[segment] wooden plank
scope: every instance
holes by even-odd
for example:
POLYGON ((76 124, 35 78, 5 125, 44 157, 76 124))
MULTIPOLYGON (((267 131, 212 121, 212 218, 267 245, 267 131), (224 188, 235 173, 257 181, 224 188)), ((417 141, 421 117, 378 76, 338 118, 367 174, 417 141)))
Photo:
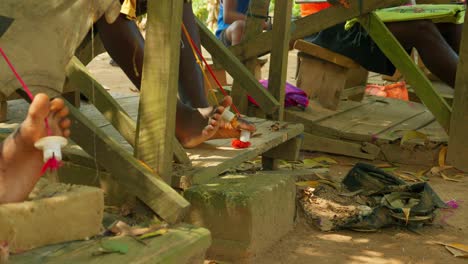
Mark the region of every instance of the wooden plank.
POLYGON ((407 131, 418 130, 432 123, 435 119, 433 115, 427 109, 426 111, 419 113, 415 115, 406 120, 404 120, 400 123, 390 128, 379 133, 376 137, 378 140, 393 141, 402 138, 407 131))
POLYGON ((136 126, 135 122, 127 113, 92 75, 80 61, 74 56, 66 68, 67 82, 69 85, 80 91, 88 98, 90 103, 94 104, 96 107, 102 114, 119 132, 132 147, 135 143, 135 136, 136 126))
POLYGON ((321 105, 327 109, 336 110, 340 102, 341 98, 341 93, 345 86, 347 73, 348 69, 342 67, 334 64, 329 63, 325 63, 323 66, 324 75, 320 86, 316 91, 316 96, 321 105))
POLYGON ((360 18, 360 23, 366 30, 382 51, 402 73, 421 99, 422 101, 433 114, 438 122, 448 131, 450 122, 450 117, 452 110, 445 100, 441 97, 433 87, 431 82, 427 78, 420 68, 416 66, 407 53, 381 20, 373 12, 368 15, 360 18))
POLYGON ((370 141, 375 140, 375 136, 397 124, 424 111, 424 107, 420 104, 387 98, 383 98, 375 101, 362 107, 336 115, 332 117, 319 122, 318 125, 337 130, 342 132, 343 138, 362 141, 370 141))
MULTIPOLYGON (((244 35, 242 41, 247 41, 254 38, 263 31, 263 25, 264 19, 261 17, 268 14, 269 0, 257 0, 253 1, 250 1, 249 6, 248 12, 255 15, 247 17, 246 24, 244 31, 244 35)), ((234 78, 231 95, 238 109, 242 114, 246 114, 248 109, 247 90, 243 88, 241 82, 235 76, 234 78)), ((253 58, 244 62, 245 67, 255 76, 255 72, 257 65, 257 58, 253 58)))
POLYGON ((204 254, 211 244, 211 238, 210 233, 207 229, 186 225, 185 224, 172 229, 163 235, 157 237, 144 239, 146 246, 129 236, 111 237, 107 237, 85 241, 77 241, 49 246, 11 256, 11 262, 20 264, 33 263, 45 263, 49 264, 70 263, 105 264, 106 263, 138 263, 142 264, 153 263, 172 263, 176 264, 191 263, 203 263, 204 254), (121 246, 127 246, 129 251, 125 254, 109 254, 95 255, 102 246, 103 243, 110 243, 108 242, 117 244, 121 246))
POLYGON ((253 97, 265 113, 271 113, 277 109, 281 104, 267 91, 263 87, 249 70, 233 55, 229 51, 212 33, 202 22, 197 19, 196 21, 200 31, 200 35, 202 44, 205 48, 228 72, 232 77, 240 83, 241 87, 247 91, 249 95, 253 97))
POLYGON ((376 159, 380 151, 379 147, 373 144, 367 142, 363 142, 362 144, 350 142, 319 136, 313 135, 305 132, 304 137, 304 143, 302 148, 303 150, 324 152, 327 153, 336 154, 371 160, 376 159))
POLYGON ((147 205, 160 216, 168 222, 173 223, 180 221, 189 207, 189 203, 181 196, 157 176, 153 174, 128 152, 123 149, 118 143, 107 135, 91 122, 78 110, 68 103, 66 103, 70 111, 70 117, 72 121, 71 131, 75 131, 71 134, 71 139, 81 146, 90 156, 94 157, 95 161, 103 167, 122 185, 124 185, 129 193, 138 197, 147 205))
MULTIPOLYGON (((184 175, 179 175, 184 186, 192 184, 199 184, 204 183, 215 177, 223 172, 240 164, 245 161, 251 160, 265 152, 303 133, 303 124, 289 124, 277 131, 272 131, 271 126, 276 122, 255 118, 249 118, 256 126, 258 135, 251 138, 252 147, 245 149, 234 149, 231 145, 231 139, 221 139, 211 140, 206 142, 195 149, 189 149, 188 152, 193 165, 193 169, 184 175)), ((288 123, 280 122, 281 126, 288 123)))
MULTIPOLYGON (((401 5, 403 1, 399 0, 350 0, 350 8, 336 7, 326 9, 319 12, 297 20, 292 23, 291 41, 293 41, 313 34, 337 24, 345 21, 368 13, 374 10, 387 7, 401 5)), ((231 47, 230 49, 233 54, 242 61, 269 53, 272 49, 273 45, 273 35, 271 31, 260 34, 260 35, 256 38, 244 43, 231 47)))
POLYGON ((299 159, 299 153, 303 143, 303 136, 301 135, 296 137, 295 137, 280 145, 265 152, 262 156, 274 159, 280 159, 290 161, 295 161, 299 159))
POLYGON ((457 72, 453 108, 453 113, 451 119, 449 144, 448 153, 448 161, 453 165, 461 170, 468 171, 468 164, 467 160, 468 152, 468 142, 465 138, 468 133, 468 104, 467 100, 468 96, 468 38, 468 21, 466 18, 464 25, 459 57, 460 59, 457 72))
POLYGON ((294 48, 307 54, 308 55, 319 58, 326 61, 336 64, 345 68, 358 68, 361 66, 355 62, 351 59, 347 57, 329 50, 320 46, 306 41, 301 39, 295 41, 294 48))
POLYGON ((275 112, 268 116, 269 119, 278 120, 283 120, 284 110, 285 87, 287 76, 289 45, 291 30, 291 20, 293 1, 291 0, 284 0, 275 2, 274 16, 275 20, 275 25, 272 30, 273 38, 272 40, 275 44, 271 54, 270 63, 268 89, 276 99, 280 102, 280 106, 275 112))
POLYGON ((180 52, 180 40, 182 20, 182 8, 183 2, 179 0, 167 0, 163 1, 148 1, 148 26, 145 43, 145 51, 139 111, 137 126, 135 156, 142 160, 157 172, 165 182, 171 184, 173 153, 173 146, 175 131, 175 125, 178 82, 178 72, 180 52))

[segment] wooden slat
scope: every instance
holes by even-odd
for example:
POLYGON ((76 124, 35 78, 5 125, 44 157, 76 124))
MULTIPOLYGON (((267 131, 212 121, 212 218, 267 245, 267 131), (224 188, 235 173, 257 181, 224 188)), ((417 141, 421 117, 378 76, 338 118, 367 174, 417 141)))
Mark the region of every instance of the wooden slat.
MULTIPOLYGON (((310 35, 337 24, 370 12, 373 10, 402 4, 403 0, 350 0, 350 8, 337 7, 329 8, 315 14, 310 15, 304 18, 299 19, 292 23, 292 27, 291 40, 293 41, 310 35)), ((234 55, 242 61, 260 56, 266 54, 272 50, 273 45, 272 38, 273 40, 272 31, 262 33, 262 34, 250 41, 231 47, 230 49, 234 55)))
POLYGON ((347 68, 358 68, 361 66, 355 62, 351 59, 340 54, 334 52, 322 47, 312 43, 306 41, 301 39, 295 41, 294 48, 307 54, 324 60, 338 65, 347 68))
POLYGON ((157 176, 153 174, 128 152, 122 148, 119 144, 86 118, 81 112, 68 103, 67 103, 72 121, 71 131, 75 131, 71 134, 71 139, 79 145, 91 156, 95 158, 96 162, 106 169, 121 185, 125 186, 129 193, 136 196, 140 199, 160 216, 167 221, 174 223, 180 221, 187 210, 189 206, 188 202, 174 190, 157 176))
MULTIPOLYGON (((178 176, 185 182, 189 182, 192 184, 199 184, 204 183, 215 177, 226 170, 237 166, 243 162, 250 160, 275 147, 303 133, 303 124, 289 124, 278 131, 272 131, 271 127, 275 122, 254 118, 248 118, 256 125, 259 136, 251 138, 252 147, 245 149, 234 149, 231 145, 231 139, 220 139, 208 141, 194 149, 188 149, 189 155, 193 165, 193 170, 184 175, 178 176)), ((281 124, 287 124, 282 122, 281 124)))
POLYGON ((273 41, 275 45, 272 51, 270 59, 269 80, 268 86, 271 93, 280 104, 279 108, 273 114, 269 115, 269 119, 278 120, 283 120, 284 109, 285 89, 286 78, 288 63, 288 57, 290 34, 291 28, 292 0, 283 0, 275 3, 275 8, 274 12, 275 24, 273 28, 273 41))
MULTIPOLYGON (((257 15, 259 16, 249 16, 245 24, 244 35, 242 41, 247 41, 254 38, 263 31, 263 25, 264 19, 260 16, 268 14, 269 0, 256 0, 251 2, 250 0, 248 13, 257 15)), ((234 77, 231 95, 238 109, 242 114, 246 114, 248 109, 247 90, 242 87, 241 81, 234 77)), ((255 76, 255 70, 257 66, 256 58, 253 58, 244 62, 245 68, 255 76)))
POLYGON ((397 124, 426 110, 421 105, 416 103, 384 98, 356 109, 354 110, 342 113, 317 123, 321 126, 341 131, 344 138, 355 140, 369 141, 363 139, 375 139, 375 136, 397 124))
POLYGON ((333 139, 325 137, 313 135, 305 132, 304 137, 304 143, 302 148, 303 150, 324 152, 327 153, 343 155, 360 158, 371 160, 376 159, 380 151, 379 147, 370 143, 363 143, 363 144, 344 141, 343 140, 333 139))
POLYGON ((279 102, 267 91, 262 86, 243 64, 220 42, 202 22, 197 19, 196 21, 200 31, 200 35, 202 44, 207 50, 228 72, 233 78, 235 80, 239 82, 242 88, 246 90, 257 102, 265 113, 271 113, 279 107, 279 102))
POLYGON ((148 1, 148 26, 145 43, 145 52, 137 130, 135 155, 155 170, 163 179, 167 183, 171 184, 173 153, 173 138, 175 134, 175 121, 179 71, 180 41, 182 18, 182 8, 183 2, 179 0, 166 0, 162 1, 148 1))
POLYGON ((468 57, 468 19, 465 19, 462 40, 460 47, 460 59, 458 67, 456 81, 452 115, 451 120, 449 145, 448 152, 448 160, 451 164, 464 171, 468 171, 468 164, 467 160, 468 154, 468 141, 466 137, 468 133, 468 57))
POLYGON ((426 106, 432 112, 439 123, 448 131, 450 122, 450 117, 452 110, 445 100, 441 97, 433 87, 431 82, 427 78, 420 68, 416 66, 407 53, 381 20, 373 12, 368 15, 360 18, 360 23, 366 30, 382 51, 403 74, 426 106))
POLYGON ((402 120, 402 122, 393 126, 387 130, 381 132, 375 137, 379 140, 392 141, 402 138, 407 131, 411 131, 420 129, 430 124, 435 120, 434 116, 427 109, 426 111, 419 113, 415 115, 406 120, 402 120))
POLYGON ((83 64, 74 56, 66 68, 67 81, 69 85, 74 87, 79 90, 89 99, 90 103, 94 104, 96 107, 109 122, 114 126, 130 145, 134 146, 136 126, 135 121, 131 119, 127 113, 104 88, 89 72, 83 64))

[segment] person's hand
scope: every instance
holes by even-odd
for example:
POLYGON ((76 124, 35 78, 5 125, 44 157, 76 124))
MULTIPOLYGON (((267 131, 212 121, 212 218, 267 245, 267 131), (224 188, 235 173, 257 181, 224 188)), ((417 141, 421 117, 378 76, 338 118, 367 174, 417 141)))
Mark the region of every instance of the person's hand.
POLYGON ((350 8, 350 5, 348 0, 328 0, 326 1, 332 5, 340 5, 346 8, 350 8))

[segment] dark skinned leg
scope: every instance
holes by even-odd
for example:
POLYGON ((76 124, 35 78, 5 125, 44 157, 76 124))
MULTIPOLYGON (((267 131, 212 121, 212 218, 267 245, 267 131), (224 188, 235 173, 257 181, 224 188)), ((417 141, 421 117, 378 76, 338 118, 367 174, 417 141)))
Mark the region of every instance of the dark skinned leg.
POLYGON ((435 24, 447 42, 457 54, 459 53, 463 24, 443 23, 437 23, 435 24))
POLYGON ((425 64, 429 70, 443 81, 452 87, 454 87, 457 66, 459 59, 457 54, 447 42, 432 21, 421 20, 419 21, 411 21, 387 23, 386 24, 389 29, 403 46, 403 47, 408 48, 415 47, 418 51, 425 64))

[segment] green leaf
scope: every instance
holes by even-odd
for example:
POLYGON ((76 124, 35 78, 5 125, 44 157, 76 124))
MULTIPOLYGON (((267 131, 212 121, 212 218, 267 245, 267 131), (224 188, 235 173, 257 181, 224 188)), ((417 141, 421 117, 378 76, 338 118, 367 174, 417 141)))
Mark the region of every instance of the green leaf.
POLYGON ((128 245, 122 242, 114 240, 104 240, 106 241, 102 241, 101 244, 102 249, 103 249, 109 253, 116 253, 125 254, 127 253, 129 249, 128 245))
POLYGON ((403 146, 406 142, 413 141, 421 141, 425 142, 427 139, 427 135, 423 133, 416 131, 410 130, 412 131, 407 131, 402 137, 400 145, 403 146))
POLYGON ((159 236, 166 234, 168 231, 168 229, 167 228, 164 228, 160 229, 156 231, 152 232, 139 236, 139 239, 143 239, 159 236))

